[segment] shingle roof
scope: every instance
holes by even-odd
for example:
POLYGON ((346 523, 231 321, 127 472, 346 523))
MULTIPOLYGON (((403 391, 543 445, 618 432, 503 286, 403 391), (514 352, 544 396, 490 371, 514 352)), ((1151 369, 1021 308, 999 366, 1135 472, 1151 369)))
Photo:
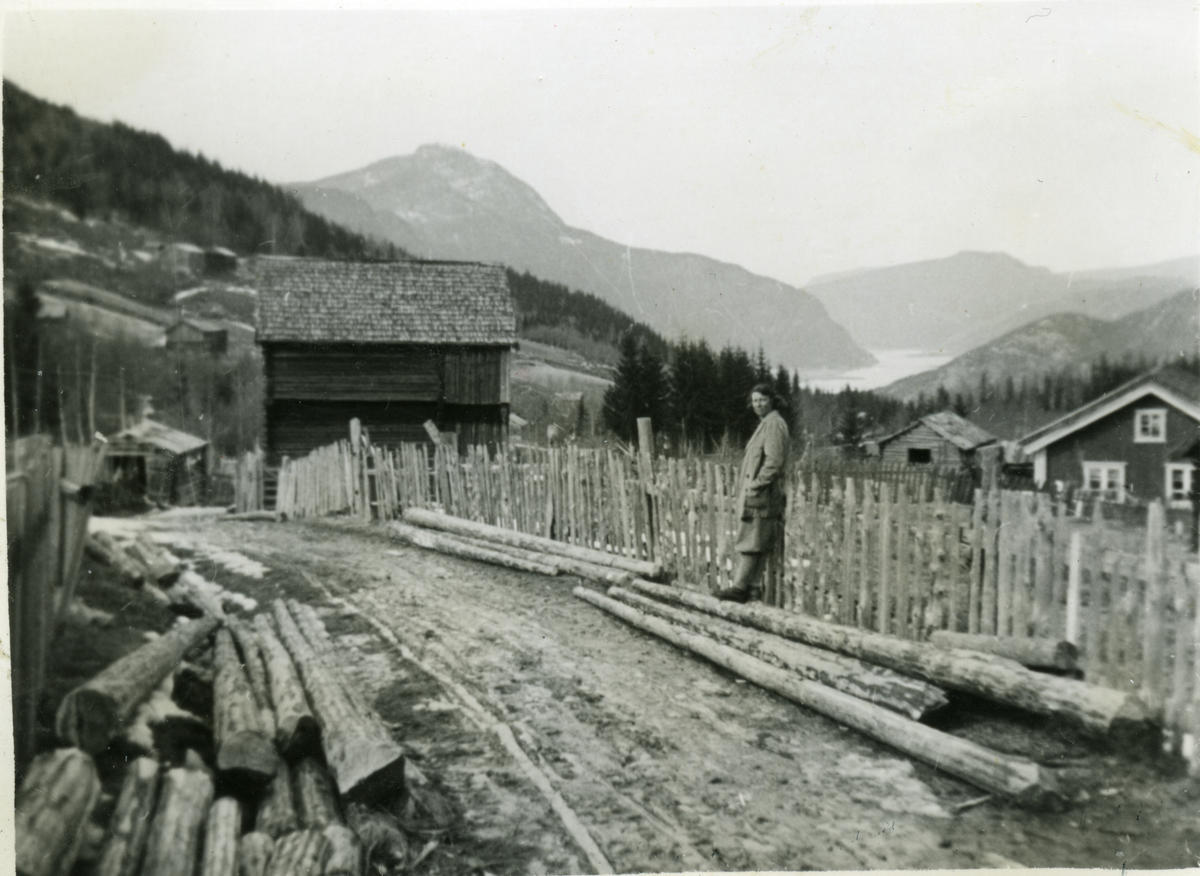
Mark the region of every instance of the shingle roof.
POLYGON ((952 411, 941 411, 920 418, 894 433, 877 440, 880 446, 910 431, 921 424, 928 426, 940 436, 962 450, 967 451, 998 441, 996 437, 982 428, 968 421, 952 411))
POLYGON ((1027 453, 1035 453, 1049 445, 1147 395, 1158 394, 1194 419, 1200 420, 1200 380, 1195 373, 1176 366, 1165 366, 1141 375, 1058 419, 1034 431, 1019 440, 1027 453))
POLYGON ((258 341, 270 341, 510 345, 516 343, 516 317, 504 267, 474 263, 402 261, 378 263, 266 258, 256 264, 258 296, 257 325, 258 341))
POLYGON ((126 443, 147 444, 175 454, 181 454, 203 448, 208 442, 200 438, 149 419, 145 419, 137 424, 118 433, 111 439, 114 446, 111 452, 120 453, 119 446, 126 443))

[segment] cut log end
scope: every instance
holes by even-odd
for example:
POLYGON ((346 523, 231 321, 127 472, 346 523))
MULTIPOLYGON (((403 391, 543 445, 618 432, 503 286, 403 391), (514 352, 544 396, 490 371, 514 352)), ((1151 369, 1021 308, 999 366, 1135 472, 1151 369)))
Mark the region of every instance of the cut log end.
POLYGON ((364 768, 361 779, 356 780, 351 777, 348 781, 349 787, 342 791, 345 801, 370 805, 381 804, 401 797, 404 790, 405 758, 395 757, 389 748, 379 760, 382 766, 374 769, 364 768))

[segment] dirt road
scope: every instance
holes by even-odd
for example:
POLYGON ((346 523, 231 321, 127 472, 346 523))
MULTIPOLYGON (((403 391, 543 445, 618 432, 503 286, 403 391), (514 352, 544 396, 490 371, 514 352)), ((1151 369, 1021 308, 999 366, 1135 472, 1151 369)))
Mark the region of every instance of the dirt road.
POLYGON ((956 811, 983 793, 630 627, 571 596, 577 578, 555 579, 507 571, 402 546, 376 528, 344 522, 192 523, 177 543, 194 551, 203 571, 221 584, 261 600, 287 594, 316 605, 345 658, 344 670, 368 695, 431 781, 452 801, 460 819, 450 834, 433 834, 417 872, 533 873, 597 872, 607 861, 616 872, 703 870, 815 870, 994 867, 1012 860, 1029 866, 1162 867, 1196 866, 1199 828, 1193 788, 1166 764, 1141 761, 1084 745, 1064 731, 1017 722, 1009 715, 962 713, 948 722, 960 731, 1056 765, 1069 764, 1082 793, 1064 812, 1035 814, 995 799, 956 811), (243 573, 219 551, 242 553, 267 568, 260 578, 243 573))

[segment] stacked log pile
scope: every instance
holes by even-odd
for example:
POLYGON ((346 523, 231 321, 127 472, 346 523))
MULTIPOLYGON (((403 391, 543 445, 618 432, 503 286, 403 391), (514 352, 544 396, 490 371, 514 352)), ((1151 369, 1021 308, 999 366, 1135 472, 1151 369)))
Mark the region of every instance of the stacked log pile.
POLYGON ((71 872, 118 876, 293 874, 340 876, 403 872, 409 865, 409 845, 401 821, 404 814, 404 754, 379 716, 341 674, 323 623, 310 607, 279 601, 251 622, 209 616, 185 622, 150 641, 67 695, 60 705, 55 730, 66 747, 40 755, 30 766, 17 798, 17 872, 23 876, 64 876, 71 872), (143 715, 166 711, 166 707, 144 708, 156 698, 170 699, 173 670, 211 683, 212 722, 193 718, 208 734, 205 758, 192 749, 177 756, 154 747, 150 732, 128 732, 143 715), (102 846, 87 838, 101 829, 91 824, 102 790, 94 760, 120 735, 145 741, 146 754, 129 762, 102 846))

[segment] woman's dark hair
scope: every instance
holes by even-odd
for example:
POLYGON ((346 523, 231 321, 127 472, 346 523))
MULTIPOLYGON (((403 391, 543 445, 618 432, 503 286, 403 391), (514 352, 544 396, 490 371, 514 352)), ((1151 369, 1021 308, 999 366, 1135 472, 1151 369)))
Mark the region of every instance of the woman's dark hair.
POLYGON ((773 409, 779 409, 782 402, 774 386, 769 383, 763 382, 755 385, 752 389, 751 394, 756 393, 765 396, 770 399, 773 409))

